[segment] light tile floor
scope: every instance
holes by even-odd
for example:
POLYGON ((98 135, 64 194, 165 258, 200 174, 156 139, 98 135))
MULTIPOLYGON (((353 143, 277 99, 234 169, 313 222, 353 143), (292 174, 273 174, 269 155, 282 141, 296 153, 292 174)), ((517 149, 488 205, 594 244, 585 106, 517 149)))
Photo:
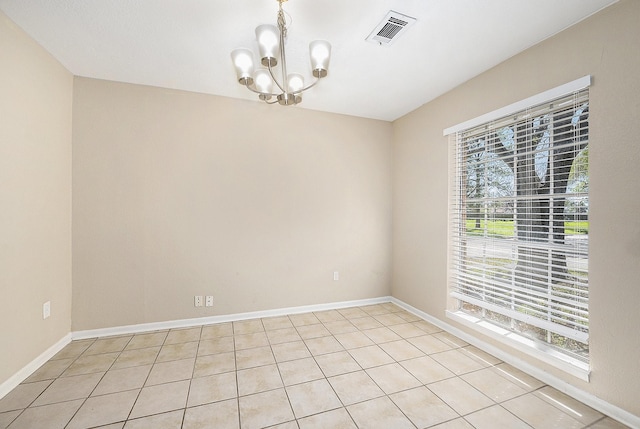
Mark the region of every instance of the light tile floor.
POLYGON ((626 427, 390 303, 154 332, 72 342, 0 401, 0 428, 77 429, 82 428, 129 429, 263 428, 284 429, 370 429, 435 428, 439 429, 556 428, 622 428, 626 427))

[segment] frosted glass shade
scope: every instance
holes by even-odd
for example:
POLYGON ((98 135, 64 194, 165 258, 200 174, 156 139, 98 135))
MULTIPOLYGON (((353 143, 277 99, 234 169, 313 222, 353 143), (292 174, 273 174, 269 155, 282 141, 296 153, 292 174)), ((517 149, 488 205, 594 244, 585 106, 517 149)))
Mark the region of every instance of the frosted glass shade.
POLYGON ((288 75, 288 92, 290 93, 294 93, 303 89, 304 87, 304 79, 302 75, 295 73, 293 73, 288 75))
POLYGON ((254 78, 255 86, 256 90, 263 94, 271 94, 272 92, 273 83, 272 79, 268 70, 260 68, 256 70, 254 74, 254 78))
POLYGON ((257 27, 255 31, 258 44, 261 61, 264 66, 275 66, 277 63, 277 58, 279 54, 279 30, 273 25, 265 24, 257 27))
POLYGON ((331 52, 331 47, 330 43, 324 40, 316 40, 311 42, 309 46, 311 65, 314 77, 325 77, 328 70, 331 52))
POLYGON ((252 77, 254 68, 253 53, 247 49, 242 48, 232 51, 231 58, 234 66, 236 70, 237 76, 239 82, 244 85, 248 84, 249 85, 253 83, 253 77, 252 77))

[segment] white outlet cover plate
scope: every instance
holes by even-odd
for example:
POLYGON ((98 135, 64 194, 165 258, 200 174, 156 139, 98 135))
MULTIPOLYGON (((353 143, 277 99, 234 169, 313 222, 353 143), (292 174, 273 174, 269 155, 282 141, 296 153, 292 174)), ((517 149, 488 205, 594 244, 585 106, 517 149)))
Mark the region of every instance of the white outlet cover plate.
POLYGON ((51 305, 50 301, 48 301, 43 304, 43 319, 48 319, 46 318, 50 317, 51 311, 51 305))

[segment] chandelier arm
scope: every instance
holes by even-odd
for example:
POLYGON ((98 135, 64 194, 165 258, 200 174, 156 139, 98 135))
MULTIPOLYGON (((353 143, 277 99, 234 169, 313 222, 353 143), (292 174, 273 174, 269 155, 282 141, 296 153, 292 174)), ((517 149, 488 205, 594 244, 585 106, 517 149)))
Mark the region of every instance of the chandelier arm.
MULTIPOLYGON (((257 94, 272 97, 276 97, 281 94, 271 93, 266 93, 259 91, 247 83, 244 83, 245 87, 252 92, 257 94)), ((274 104, 274 102, 270 102, 266 104, 274 104)))
MULTIPOLYGON (((264 94, 254 88, 247 82, 244 83, 244 84, 246 88, 255 93, 260 94, 264 94)), ((272 95, 274 94, 270 94, 268 95, 272 95)))
MULTIPOLYGON (((316 78, 316 80, 312 83, 301 89, 291 93, 289 94, 296 95, 300 94, 309 89, 315 86, 320 80, 320 78, 316 78)), ((262 95, 273 96, 277 96, 280 94, 272 93, 264 93, 255 89, 247 83, 245 83, 245 85, 249 90, 253 92, 262 95)), ((285 92, 279 84, 274 78, 275 82, 282 91, 285 92)), ((267 103, 270 104, 274 104, 272 103, 267 103)))
MULTIPOLYGON (((268 65, 268 70, 270 74, 272 79, 277 86, 282 92, 286 92, 286 91, 280 83, 274 74, 271 64, 268 65)), ((271 94, 274 95, 276 94, 271 94)))
POLYGON ((297 95, 315 86, 320 80, 320 78, 316 78, 316 80, 312 83, 305 87, 299 90, 292 93, 293 95, 297 95))

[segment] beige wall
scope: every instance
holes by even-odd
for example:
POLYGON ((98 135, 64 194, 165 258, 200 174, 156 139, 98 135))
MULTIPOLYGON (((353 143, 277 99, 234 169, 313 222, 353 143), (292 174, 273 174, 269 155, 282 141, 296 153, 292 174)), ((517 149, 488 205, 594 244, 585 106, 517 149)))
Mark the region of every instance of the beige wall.
POLYGON ((387 296, 390 292, 391 262, 391 123, 197 94, 76 77, 74 87, 73 166, 73 330, 81 330, 387 296), (214 308, 194 308, 193 295, 214 295, 214 308), (340 271, 340 281, 332 281, 333 271, 340 271))
POLYGON ((71 153, 72 75, 4 15, 0 12, 0 322, 0 383, 4 382, 47 349, 69 333, 71 321, 71 153), (51 317, 43 321, 42 306, 45 301, 51 301, 51 317))
MULTIPOLYGON (((542 364, 543 369, 639 416, 640 337, 636 332, 640 319, 640 256, 639 139, 638 102, 631 97, 640 94, 640 59, 636 54, 640 35, 640 2, 624 0, 594 17, 517 56, 391 124, 292 108, 286 109, 204 95, 78 78, 73 82, 71 75, 0 12, 0 189, 2 193, 0 264, 0 337, 9 353, 0 353, 0 382, 4 381, 70 331, 375 297, 390 294, 444 321, 446 302, 447 145, 442 129, 589 73, 593 76, 591 118, 591 322, 592 382, 587 385, 542 364), (215 296, 214 309, 192 307, 195 294, 215 296), (42 321, 40 308, 46 299, 52 302, 52 318, 42 321), (73 165, 71 159, 72 93, 73 97, 73 165), (73 245, 73 297, 71 289, 71 249, 73 245), (336 269, 342 276, 337 283, 330 278, 336 269), (71 228, 71 194, 73 189, 73 232, 71 228)), ((536 364, 530 357, 515 353, 518 357, 536 364)))
POLYGON ((447 262, 447 141, 442 135, 443 129, 588 74, 592 74, 590 126, 590 208, 590 341, 592 376, 591 383, 580 382, 521 354, 514 354, 619 407, 640 417, 640 338, 638 327, 640 323, 640 191, 640 127, 638 98, 640 94, 640 56, 638 52, 640 37, 640 1, 623 0, 610 8, 507 61, 404 117, 394 123, 394 179, 393 296, 451 324, 444 314, 446 306, 447 262))

